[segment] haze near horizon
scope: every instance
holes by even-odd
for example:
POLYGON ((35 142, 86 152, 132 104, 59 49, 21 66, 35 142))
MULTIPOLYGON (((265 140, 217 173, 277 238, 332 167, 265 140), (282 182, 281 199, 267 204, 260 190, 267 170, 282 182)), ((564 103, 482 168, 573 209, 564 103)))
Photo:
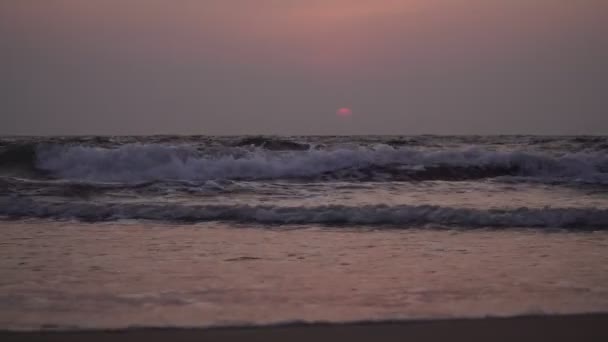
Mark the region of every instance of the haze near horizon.
POLYGON ((110 0, 98 1, 52 0, 46 1, 23 0, 0 2, 0 88, 5 96, 0 104, 0 135, 125 134, 469 134, 608 134, 608 101, 605 95, 608 84, 608 2, 597 0, 515 0, 511 1, 489 0, 288 0, 204 0, 110 0))

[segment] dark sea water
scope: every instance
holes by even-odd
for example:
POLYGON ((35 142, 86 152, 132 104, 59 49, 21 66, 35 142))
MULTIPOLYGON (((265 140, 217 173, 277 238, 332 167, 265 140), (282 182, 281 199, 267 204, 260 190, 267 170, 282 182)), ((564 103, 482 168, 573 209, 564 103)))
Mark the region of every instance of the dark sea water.
POLYGON ((203 326, 240 323, 264 323, 295 320, 353 320, 584 312, 608 310, 608 137, 504 136, 440 136, 230 137, 181 136, 115 137, 0 137, 0 258, 0 328, 31 329, 46 327, 203 326))
POLYGON ((608 225, 608 137, 475 136, 351 137, 206 137, 152 136, 148 137, 104 137, 4 138, 0 140, 0 215, 10 219, 36 218, 69 219, 96 222, 130 219, 188 223, 220 221, 254 224, 309 224, 387 226, 457 226, 462 228, 505 227, 569 228, 578 230, 603 229, 608 225))

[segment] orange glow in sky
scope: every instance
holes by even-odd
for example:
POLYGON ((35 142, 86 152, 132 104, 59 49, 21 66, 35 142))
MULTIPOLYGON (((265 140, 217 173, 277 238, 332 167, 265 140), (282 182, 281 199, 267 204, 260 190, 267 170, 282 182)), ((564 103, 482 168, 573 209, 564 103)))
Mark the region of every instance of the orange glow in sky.
MULTIPOLYGON (((604 80, 598 70, 605 70, 608 0, 125 0, 0 0, 0 73, 20 97, 8 101, 21 108, 21 123, 40 122, 35 113, 64 113, 66 123, 81 120, 96 130, 110 114, 119 121, 130 113, 158 113, 156 127, 187 127, 199 119, 206 132, 233 133, 279 131, 283 133, 334 133, 347 126, 365 134, 395 132, 402 126, 423 133, 437 132, 438 122, 448 132, 540 132, 548 121, 589 112, 587 121, 578 120, 582 129, 574 131, 569 123, 562 132, 600 131, 605 105, 604 80), (323 119, 351 116, 347 108, 356 108, 356 120, 333 127, 319 127, 323 119), (182 120, 167 119, 167 113, 180 113, 182 120)), ((140 121, 133 114, 131 131, 140 130, 140 121)), ((18 119, 0 121, 0 130, 18 119)), ((61 122, 53 119, 44 125, 61 122)))
POLYGON ((532 1, 526 0, 318 0, 295 1, 275 0, 211 0, 207 1, 183 0, 177 4, 164 0, 106 0, 102 1, 54 0, 45 5, 29 0, 22 0, 4 8, 3 20, 35 35, 49 36, 48 41, 59 37, 75 48, 89 44, 102 48, 122 49, 129 54, 145 55, 149 58, 192 60, 213 60, 242 65, 300 68, 322 75, 329 73, 346 75, 371 73, 408 62, 454 60, 475 56, 475 49, 482 47, 487 51, 511 48, 510 42, 520 39, 528 40, 532 44, 543 38, 528 34, 529 28, 537 35, 554 30, 553 36, 567 31, 568 21, 584 19, 585 14, 576 12, 582 8, 567 1, 543 0, 532 1))
POLYGON ((343 108, 339 108, 336 113, 339 117, 345 117, 343 118, 349 117, 352 115, 352 111, 351 109, 346 107, 341 107, 343 108))
POLYGON ((99 44, 108 44, 133 53, 145 53, 162 58, 167 55, 183 59, 210 58, 243 64, 258 64, 287 65, 297 68, 304 68, 321 73, 351 71, 358 66, 369 63, 386 39, 397 34, 398 28, 394 25, 409 19, 438 0, 308 0, 304 1, 262 0, 205 1, 183 0, 176 7, 171 1, 109 0, 100 1, 56 0, 45 6, 25 0, 10 8, 13 13, 7 13, 6 17, 20 25, 27 31, 38 30, 44 34, 68 37, 72 43, 78 43, 82 40, 99 44))

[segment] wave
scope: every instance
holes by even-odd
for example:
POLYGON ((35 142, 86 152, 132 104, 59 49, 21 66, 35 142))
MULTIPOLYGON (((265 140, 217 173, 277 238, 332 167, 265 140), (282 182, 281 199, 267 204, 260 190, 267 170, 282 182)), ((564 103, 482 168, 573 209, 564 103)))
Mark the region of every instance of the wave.
POLYGON ((281 152, 258 149, 233 153, 210 155, 188 146, 143 145, 134 144, 113 148, 106 148, 75 146, 60 146, 38 147, 35 167, 58 178, 97 181, 128 182, 140 182, 160 180, 249 180, 311 178, 318 179, 381 180, 472 179, 505 176, 522 176, 556 178, 595 183, 608 183, 608 154, 595 152, 564 154, 560 156, 516 151, 506 152, 485 150, 477 148, 436 150, 424 150, 409 148, 396 148, 385 145, 378 145, 371 148, 344 148, 329 150, 314 150, 281 152))
POLYGON ((0 166, 4 173, 16 173, 20 172, 25 173, 33 173, 41 171, 36 168, 37 154, 37 143, 24 143, 22 144, 13 144, 5 146, 0 146, 0 166))
MULTIPOLYGON (((426 149, 390 146, 382 144, 366 147, 344 147, 329 149, 293 149, 284 151, 277 147, 272 150, 265 148, 246 149, 235 147, 202 150, 192 145, 130 144, 111 147, 33 144, 6 146, 0 152, 0 172, 24 175, 34 174, 38 176, 77 181, 135 183, 162 181, 255 180, 291 179, 318 180, 385 181, 462 180, 507 177, 521 181, 574 182, 596 184, 608 184, 608 154, 601 152, 582 152, 554 155, 546 153, 518 151, 496 151, 478 148, 426 149)), ((265 145, 269 142, 265 140, 259 144, 265 145)))
POLYGON ((397 226, 402 228, 432 225, 478 228, 510 228, 514 227, 543 228, 568 228, 576 230, 608 229, 608 209, 588 208, 530 208, 482 210, 478 209, 445 207, 428 205, 418 206, 403 205, 393 206, 382 205, 352 206, 333 205, 310 207, 286 207, 267 205, 258 206, 240 205, 233 206, 221 205, 211 205, 201 206, 174 204, 138 204, 118 203, 106 204, 86 202, 78 203, 64 203, 46 202, 23 198, 5 198, 0 201, 0 216, 11 219, 35 218, 70 219, 94 222, 126 219, 183 222, 191 223, 213 221, 222 221, 267 224, 297 224, 397 226))
POLYGON ((233 195, 247 193, 256 193, 258 189, 257 185, 243 182, 225 181, 206 181, 202 182, 176 181, 143 182, 135 183, 114 183, 65 180, 61 179, 57 180, 47 179, 41 180, 24 178, 0 176, 0 196, 25 196, 62 197, 88 199, 101 195, 140 196, 171 196, 176 194, 191 195, 199 197, 214 196, 221 194, 229 194, 233 195))
POLYGON ((240 140, 233 145, 236 146, 251 146, 258 147, 269 150, 278 151, 288 151, 292 150, 297 151, 301 151, 310 149, 310 145, 305 143, 301 143, 285 139, 274 138, 261 136, 257 136, 253 137, 246 137, 240 140))

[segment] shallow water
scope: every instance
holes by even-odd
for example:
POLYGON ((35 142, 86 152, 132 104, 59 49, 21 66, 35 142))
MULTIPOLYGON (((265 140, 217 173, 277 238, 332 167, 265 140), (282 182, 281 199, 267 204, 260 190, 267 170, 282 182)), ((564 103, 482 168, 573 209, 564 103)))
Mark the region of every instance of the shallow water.
POLYGON ((526 229, 486 230, 465 230, 340 228, 288 226, 261 229, 215 223, 192 225, 164 225, 144 222, 91 224, 43 221, 1 222, 2 240, 0 254, 0 327, 13 329, 64 328, 114 328, 130 326, 203 326, 281 322, 294 320, 337 321, 413 318, 498 316, 528 313, 573 313, 607 311, 608 305, 608 231, 584 233, 560 232, 549 233, 526 229))

